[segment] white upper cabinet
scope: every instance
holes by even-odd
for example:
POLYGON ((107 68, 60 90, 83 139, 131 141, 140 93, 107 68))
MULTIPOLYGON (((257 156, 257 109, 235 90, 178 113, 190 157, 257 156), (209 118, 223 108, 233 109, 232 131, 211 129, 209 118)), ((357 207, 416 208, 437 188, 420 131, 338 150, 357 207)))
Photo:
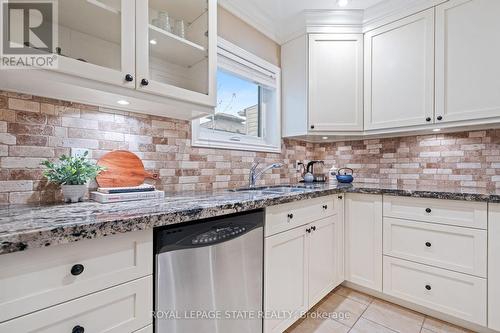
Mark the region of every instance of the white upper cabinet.
POLYGON ((500 40, 499 36, 500 28, 500 1, 490 0, 452 0, 436 7, 436 118, 442 122, 449 122, 465 120, 474 120, 484 118, 500 117, 500 40))
POLYGON ((58 9, 58 41, 54 48, 53 52, 59 55, 57 71, 64 73, 130 88, 135 88, 134 78, 135 70, 135 0, 103 0, 97 1, 75 0, 57 1, 58 9))
POLYGON ((57 2, 57 37, 48 52, 58 56, 54 67, 45 67, 41 70, 3 71, 0 89, 113 108, 117 107, 117 101, 124 99, 130 103, 119 108, 129 111, 182 119, 191 119, 211 114, 216 103, 215 88, 217 62, 217 0, 62 0, 57 2))
POLYGON ((307 59, 307 52, 308 42, 307 35, 303 35, 282 45, 281 50, 282 84, 282 137, 288 137, 306 135, 308 128, 308 85, 307 80, 308 76, 307 59))
POLYGON ((434 111, 434 8, 427 10, 373 30, 365 34, 365 83, 364 126, 365 130, 385 129, 421 125, 433 122, 434 111))
POLYGON ((288 42, 282 46, 282 90, 283 136, 287 137, 319 134, 359 132, 363 130, 363 39, 361 34, 309 34, 288 42))
POLYGON ((137 2, 137 89, 178 99, 189 100, 196 103, 208 105, 215 105, 215 78, 217 39, 216 26, 217 0, 142 0, 137 2))
POLYGON ((309 39, 309 127, 311 131, 363 131, 363 40, 362 35, 350 34, 310 34, 309 39))

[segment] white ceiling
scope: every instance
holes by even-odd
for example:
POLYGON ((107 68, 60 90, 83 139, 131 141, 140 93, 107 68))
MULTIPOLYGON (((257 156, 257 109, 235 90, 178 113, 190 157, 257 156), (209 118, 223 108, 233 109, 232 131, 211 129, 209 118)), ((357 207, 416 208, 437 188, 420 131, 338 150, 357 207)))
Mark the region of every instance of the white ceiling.
MULTIPOLYGON (((314 11, 323 10, 328 11, 335 10, 352 11, 350 12, 358 11, 362 14, 365 10, 383 6, 387 2, 394 2, 394 0, 350 0, 346 7, 339 7, 336 0, 219 0, 219 4, 234 14, 255 27, 272 39, 280 43, 284 42, 287 36, 295 32, 290 30, 303 22, 302 14, 307 11, 314 11)), ((410 0, 397 0, 397 2, 403 3, 410 0)))
POLYGON ((349 9, 359 9, 363 10, 373 6, 378 3, 379 3, 385 0, 353 0, 349 1, 348 5, 344 7, 339 7, 336 0, 249 0, 221 0, 220 3, 231 3, 237 5, 241 5, 250 3, 251 5, 260 11, 269 15, 273 15, 282 19, 292 17, 300 13, 305 10, 331 10, 340 9, 344 10, 349 9))

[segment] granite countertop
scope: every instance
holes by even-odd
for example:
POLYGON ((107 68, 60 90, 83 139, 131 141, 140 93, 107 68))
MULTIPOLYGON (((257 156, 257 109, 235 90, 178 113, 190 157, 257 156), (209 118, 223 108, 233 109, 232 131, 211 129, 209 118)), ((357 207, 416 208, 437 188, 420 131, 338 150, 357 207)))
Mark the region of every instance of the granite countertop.
POLYGON ((460 200, 500 203, 500 191, 468 188, 418 188, 355 183, 354 185, 317 184, 310 187, 305 187, 299 192, 281 194, 262 191, 242 192, 220 191, 197 193, 167 193, 165 199, 150 201, 137 201, 107 204, 92 202, 85 202, 68 205, 63 204, 42 206, 10 206, 0 209, 0 255, 23 250, 67 243, 121 233, 141 230, 256 209, 279 204, 339 193, 364 193, 460 200))

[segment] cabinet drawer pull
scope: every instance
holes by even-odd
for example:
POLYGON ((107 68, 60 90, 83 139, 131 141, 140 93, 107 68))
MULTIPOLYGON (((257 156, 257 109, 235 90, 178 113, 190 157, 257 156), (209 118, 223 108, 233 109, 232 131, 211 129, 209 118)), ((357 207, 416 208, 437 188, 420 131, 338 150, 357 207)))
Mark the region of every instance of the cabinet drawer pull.
POLYGON ((328 209, 328 205, 324 205, 322 206, 324 210, 327 210, 328 209))
POLYGON ((306 231, 307 233, 311 233, 311 228, 307 228, 306 231))
POLYGON ((312 226, 311 229, 312 231, 316 231, 316 227, 314 226, 312 226))
POLYGON ((343 196, 341 195, 337 197, 339 198, 338 199, 342 200, 343 198, 343 196))
POLYGON ((71 270, 71 274, 74 276, 77 276, 84 272, 84 266, 80 264, 75 264, 77 265, 72 266, 71 270))
POLYGON ((432 211, 432 209, 430 208, 426 208, 426 210, 424 210, 428 213, 431 213, 432 211))
POLYGON ((79 325, 75 326, 72 330, 72 333, 84 333, 85 331, 84 327, 78 326, 79 325))
POLYGON ((426 247, 430 247, 429 248, 433 245, 429 242, 427 242, 425 243, 426 247))
POLYGON ((432 288, 430 285, 427 285, 425 286, 426 290, 430 291, 432 288))
POLYGON ((290 219, 293 219, 294 215, 293 214, 289 214, 286 216, 290 219))

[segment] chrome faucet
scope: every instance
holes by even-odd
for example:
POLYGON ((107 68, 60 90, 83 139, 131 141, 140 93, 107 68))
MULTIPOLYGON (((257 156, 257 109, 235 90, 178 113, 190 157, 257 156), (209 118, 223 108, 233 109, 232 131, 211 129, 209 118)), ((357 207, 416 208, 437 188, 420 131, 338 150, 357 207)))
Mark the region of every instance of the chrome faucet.
POLYGON ((268 166, 257 172, 256 170, 259 165, 260 165, 260 161, 255 161, 257 162, 254 162, 250 170, 249 175, 249 187, 251 188, 255 187, 256 183, 257 180, 267 171, 271 169, 274 169, 283 167, 283 164, 279 163, 274 163, 268 166))

